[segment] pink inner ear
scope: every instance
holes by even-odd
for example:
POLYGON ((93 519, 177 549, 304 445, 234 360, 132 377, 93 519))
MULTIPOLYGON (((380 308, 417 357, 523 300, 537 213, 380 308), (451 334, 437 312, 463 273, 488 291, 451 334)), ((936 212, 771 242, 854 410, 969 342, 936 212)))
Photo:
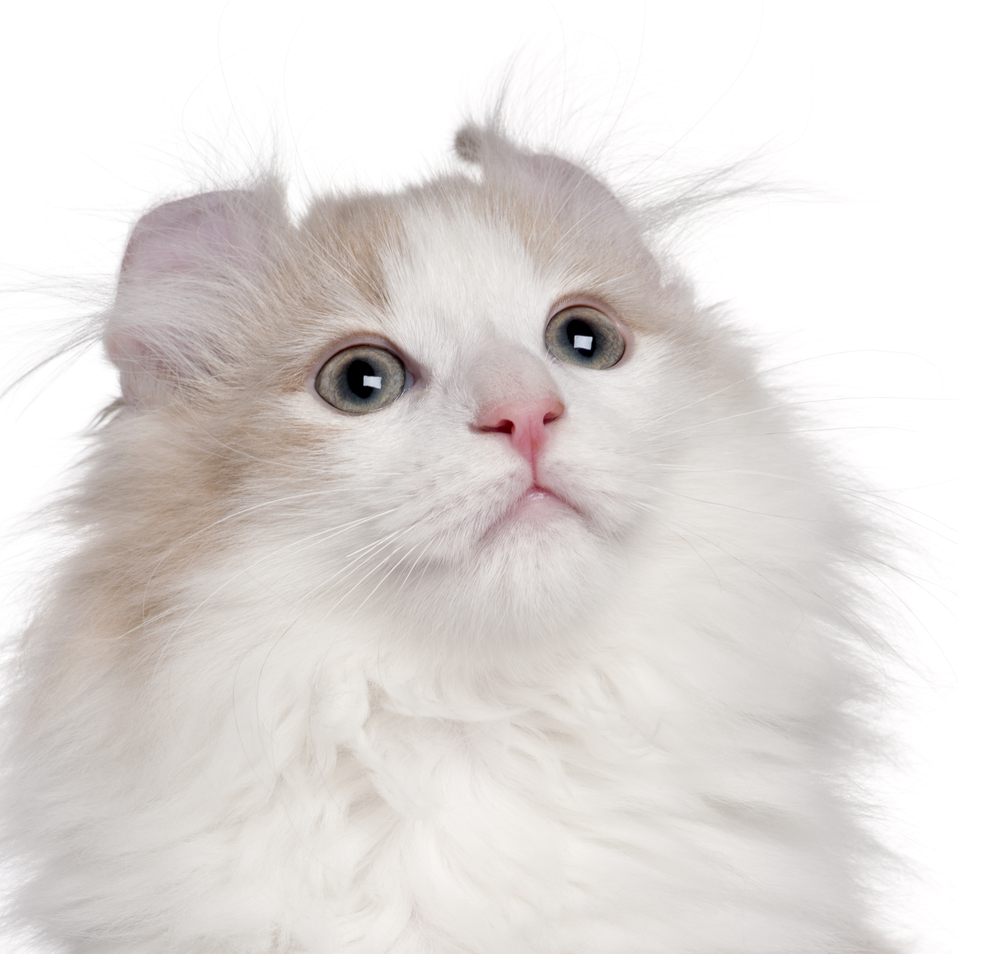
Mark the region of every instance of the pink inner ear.
POLYGON ((152 394, 156 386, 156 378, 166 370, 164 360, 158 356, 135 333, 126 330, 114 332, 106 336, 104 341, 109 357, 119 369, 122 393, 128 405, 139 406, 152 394))
POLYGON ((130 362, 139 361, 150 353, 150 349, 134 334, 127 331, 117 331, 106 336, 104 342, 109 356, 116 366, 121 367, 130 362))
POLYGON ((240 265, 252 265, 263 256, 267 245, 267 224, 264 214, 255 204, 250 193, 235 191, 220 191, 201 194, 161 205, 143 216, 134 228, 123 257, 122 278, 128 280, 158 275, 177 274, 209 275, 240 265))
POLYGON ((610 190, 586 171, 568 161, 552 155, 540 154, 532 154, 524 157, 527 166, 536 180, 545 190, 561 192, 577 202, 594 206, 608 206, 621 210, 621 205, 610 190))

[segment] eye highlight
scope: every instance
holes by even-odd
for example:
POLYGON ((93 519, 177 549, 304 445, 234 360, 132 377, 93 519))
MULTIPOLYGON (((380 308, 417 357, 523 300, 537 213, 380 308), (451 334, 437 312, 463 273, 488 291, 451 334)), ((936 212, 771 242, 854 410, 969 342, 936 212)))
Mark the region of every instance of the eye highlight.
POLYGON ((548 323, 545 333, 547 350, 555 357, 564 362, 594 369, 607 369, 618 363, 625 352, 625 339, 618 327, 606 316, 596 309, 585 306, 572 306, 557 313, 548 323))
POLYGON ((406 370, 400 359, 386 349, 372 345, 357 345, 337 353, 324 364, 316 377, 315 390, 328 403, 342 411, 353 414, 363 414, 382 409, 394 402, 404 391, 406 383, 406 370))

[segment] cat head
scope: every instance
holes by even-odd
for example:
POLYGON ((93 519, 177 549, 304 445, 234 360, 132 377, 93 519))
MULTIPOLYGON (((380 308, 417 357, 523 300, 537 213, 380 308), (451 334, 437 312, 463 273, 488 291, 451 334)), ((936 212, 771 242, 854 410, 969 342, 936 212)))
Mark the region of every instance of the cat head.
POLYGON ((156 579, 196 572, 207 560, 222 560, 233 592, 248 584, 253 598, 336 621, 378 619, 382 630, 489 655, 494 646, 541 644, 579 628, 620 584, 637 540, 644 539, 659 507, 663 467, 685 440, 670 436, 693 394, 718 385, 685 286, 663 275, 631 211, 594 175, 564 159, 523 151, 493 130, 467 126, 457 135, 456 150, 478 173, 448 175, 402 193, 320 197, 297 226, 289 222, 279 189, 269 181, 247 191, 206 193, 163 205, 141 218, 130 238, 104 340, 120 371, 124 406, 111 427, 130 448, 116 457, 120 480, 133 489, 117 505, 133 513, 151 539, 135 576, 148 594, 156 579))

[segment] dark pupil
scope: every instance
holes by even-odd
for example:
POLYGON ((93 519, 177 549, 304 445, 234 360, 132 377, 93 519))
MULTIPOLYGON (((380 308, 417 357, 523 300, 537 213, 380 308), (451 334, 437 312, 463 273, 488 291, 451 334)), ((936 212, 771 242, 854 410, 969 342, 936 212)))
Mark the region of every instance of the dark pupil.
POLYGON ((575 349, 579 354, 588 357, 593 357, 600 340, 590 324, 578 318, 574 318, 569 321, 565 327, 569 345, 575 349), (578 337, 590 338, 589 348, 576 343, 578 337))
POLYGON ((366 361, 359 359, 355 359, 349 365, 346 372, 346 379, 350 391, 363 400, 368 399, 376 388, 363 384, 364 376, 376 376, 375 369, 366 361))

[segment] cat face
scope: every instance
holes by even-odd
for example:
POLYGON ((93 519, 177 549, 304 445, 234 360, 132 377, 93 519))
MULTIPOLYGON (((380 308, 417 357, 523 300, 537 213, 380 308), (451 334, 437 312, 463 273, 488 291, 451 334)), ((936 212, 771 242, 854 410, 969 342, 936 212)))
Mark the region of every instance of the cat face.
POLYGON ((554 611, 568 620, 612 569, 620 542, 634 534, 648 490, 653 455, 641 453, 644 418, 641 377, 650 375, 652 354, 645 355, 627 325, 602 301, 603 313, 626 347, 621 360, 607 370, 572 364, 546 349, 546 326, 569 305, 595 302, 577 289, 601 286, 592 278, 542 266, 505 223, 485 221, 472 210, 421 207, 402 216, 402 242, 384 263, 385 304, 369 326, 342 337, 333 331, 330 348, 344 350, 359 341, 381 346, 401 359, 413 382, 392 404, 367 414, 347 414, 315 398, 315 376, 308 382, 301 410, 324 440, 324 468, 342 489, 351 513, 388 509, 350 534, 354 548, 372 546, 390 579, 394 602, 407 599, 391 584, 399 577, 447 592, 446 604, 488 626, 500 615, 519 613, 549 621, 554 611))
POLYGON ((289 228, 261 195, 216 193, 162 207, 140 222, 126 256, 122 298, 137 294, 143 306, 112 317, 108 343, 143 433, 167 416, 187 432, 183 461, 172 461, 179 485, 210 485, 225 496, 221 520, 240 532, 225 542, 230 553, 255 553, 253 581, 297 606, 326 602, 330 615, 362 612, 391 618, 394 626, 449 634, 468 643, 544 641, 544 634, 576 628, 619 584, 630 554, 658 520, 665 467, 680 445, 669 435, 698 385, 668 292, 625 211, 597 181, 561 160, 517 154, 484 169, 482 179, 448 178, 400 196, 319 200, 298 229, 289 228), (225 478, 204 476, 222 457, 225 478))

